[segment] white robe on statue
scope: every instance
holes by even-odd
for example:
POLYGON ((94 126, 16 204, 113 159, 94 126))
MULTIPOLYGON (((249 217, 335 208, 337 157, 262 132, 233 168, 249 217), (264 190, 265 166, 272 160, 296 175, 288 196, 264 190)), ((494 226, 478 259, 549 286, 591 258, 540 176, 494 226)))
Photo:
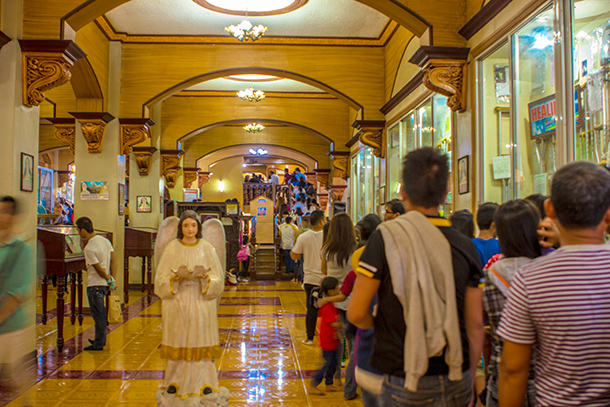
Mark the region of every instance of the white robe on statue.
MULTIPOLYGON (((165 394, 163 403, 160 399, 158 405, 174 405, 181 400, 201 397, 206 393, 211 393, 206 398, 218 399, 208 405, 227 405, 222 400, 226 389, 220 389, 214 359, 220 356, 219 337, 217 318, 217 299, 224 289, 224 274, 215 249, 210 243, 202 239, 191 245, 183 243, 177 238, 168 243, 159 262, 156 273, 154 291, 162 300, 162 313, 163 329, 161 349, 161 357, 167 360, 164 385, 160 389, 165 392, 173 385, 177 391, 175 395, 165 394), (197 265, 203 266, 208 272, 209 280, 189 279, 178 282, 169 280, 182 264, 191 272, 197 265)), ((179 405, 191 405, 183 403, 179 405)))

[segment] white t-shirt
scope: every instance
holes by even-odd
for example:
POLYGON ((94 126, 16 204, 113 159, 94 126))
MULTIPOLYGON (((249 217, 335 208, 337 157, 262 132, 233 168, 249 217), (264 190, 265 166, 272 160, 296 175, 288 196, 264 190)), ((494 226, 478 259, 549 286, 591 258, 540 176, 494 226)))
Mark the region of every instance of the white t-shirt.
POLYGON ((279 184, 279 179, 277 175, 275 174, 274 174, 270 176, 269 181, 269 182, 274 184, 277 185, 279 184))
POLYGON ((87 287, 98 286, 108 286, 107 281, 98 274, 93 265, 99 263, 108 275, 110 272, 110 268, 111 252, 114 252, 112 245, 109 240, 102 236, 97 235, 91 238, 85 247, 84 252, 87 268, 87 287))
POLYGON ((295 235, 298 228, 293 224, 288 224, 284 223, 279 227, 279 231, 281 238, 281 248, 284 250, 288 250, 292 249, 295 239, 295 235))
POLYGON ((298 236, 292 252, 296 254, 303 254, 304 264, 303 263, 304 279, 304 284, 318 285, 319 286, 323 277, 321 270, 321 259, 320 254, 323 242, 323 230, 317 231, 310 230, 298 236))

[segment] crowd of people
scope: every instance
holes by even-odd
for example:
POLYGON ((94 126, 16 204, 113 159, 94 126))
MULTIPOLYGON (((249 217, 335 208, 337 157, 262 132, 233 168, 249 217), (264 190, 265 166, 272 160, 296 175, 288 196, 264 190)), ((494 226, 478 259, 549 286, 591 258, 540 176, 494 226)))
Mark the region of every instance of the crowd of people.
POLYGON ((449 220, 439 216, 439 206, 446 201, 449 172, 448 159, 429 147, 407 154, 402 173, 402 199, 386 203, 383 222, 376 214, 369 214, 354 225, 347 213, 335 214, 328 222, 322 210, 311 211, 309 230, 301 232, 290 215, 284 217, 279 229, 287 272, 293 272, 300 261, 307 308, 304 344, 310 346, 318 341, 325 362, 309 383, 309 392, 317 395, 343 390, 345 399, 354 399, 360 391, 365 407, 382 406, 610 406, 610 246, 605 242, 610 229, 610 171, 588 162, 575 162, 562 167, 553 177, 550 197, 535 195, 498 204, 490 202, 480 205, 475 216, 468 211, 456 211, 449 220), (348 356, 350 362, 345 369, 345 384, 341 390, 342 359, 348 356), (319 317, 319 333, 316 341, 316 324, 319 317))

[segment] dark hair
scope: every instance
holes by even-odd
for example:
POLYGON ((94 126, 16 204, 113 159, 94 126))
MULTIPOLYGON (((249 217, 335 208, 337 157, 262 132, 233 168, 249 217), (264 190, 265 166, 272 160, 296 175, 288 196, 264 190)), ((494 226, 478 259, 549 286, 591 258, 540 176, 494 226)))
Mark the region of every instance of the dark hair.
POLYGON ((324 212, 321 210, 314 210, 310 215, 310 225, 313 227, 318 226, 320 223, 324 218, 324 212))
POLYGON ((402 180, 403 182, 402 187, 409 201, 414 205, 428 208, 440 206, 444 201, 448 188, 448 184, 449 166, 447 157, 441 154, 435 149, 429 147, 425 147, 413 151, 406 155, 403 165, 402 180))
POLYGON ((544 208, 544 203, 548 197, 541 194, 533 194, 528 196, 524 199, 530 202, 535 206, 536 206, 542 219, 546 218, 546 212, 544 208))
POLYGON ((322 256, 328 261, 333 260, 342 267, 349 263, 351 256, 357 245, 355 232, 351 218, 347 213, 343 212, 334 215, 329 223, 329 229, 328 234, 324 240, 324 244, 322 250, 322 256))
POLYGON ((356 225, 356 227, 360 233, 360 242, 359 246, 363 246, 371 235, 382 222, 381 218, 376 214, 371 213, 362 218, 356 225))
POLYGON ((293 220, 292 217, 288 216, 285 219, 285 223, 288 224, 290 224, 292 221, 293 220))
POLYGON ((516 257, 521 257, 536 258, 541 256, 541 249, 538 237, 537 230, 540 220, 540 216, 535 206, 529 201, 522 199, 517 199, 505 203, 500 206, 495 213, 494 218, 498 238, 502 254, 507 258, 516 257))
POLYGON ((298 167, 296 167, 295 170, 295 172, 301 172, 300 168, 298 167))
POLYGON ((453 213, 450 218, 453 227, 460 232, 466 236, 470 239, 474 239, 474 219, 473 214, 466 210, 461 210, 453 213))
POLYGON ((488 202, 480 205, 477 212, 476 219, 479 230, 485 230, 490 229, 491 225, 494 220, 494 215, 499 206, 498 204, 492 202, 488 202))
POLYGON ((303 216, 303 212, 301 208, 300 207, 295 210, 295 214, 299 216, 303 216))
POLYGON ((196 236, 197 240, 198 239, 202 238, 202 225, 198 215, 195 211, 189 210, 185 210, 180 216, 177 233, 177 239, 183 239, 184 237, 182 229, 182 224, 185 219, 192 219, 196 221, 198 226, 198 230, 196 236))
POLYGON ((242 240, 242 244, 245 245, 249 243, 249 237, 248 235, 244 235, 242 240))
POLYGON ((328 276, 330 277, 325 277, 322 281, 320 287, 320 291, 323 295, 327 295, 328 291, 335 289, 339 284, 339 282, 337 278, 328 276))
POLYGON ((403 203, 398 199, 393 199, 387 202, 386 202, 385 206, 387 207, 389 206, 393 214, 394 213, 398 213, 402 215, 406 212, 403 203))
POLYGON ((17 202, 12 196, 3 196, 0 200, 1 203, 7 203, 11 205, 11 215, 16 215, 18 211, 18 207, 17 202))
POLYGON ((270 170, 269 172, 270 174, 274 174, 276 173, 272 170, 270 170))
POLYGON ((592 163, 580 161, 568 164, 557 171, 553 177, 551 188, 551 200, 557 217, 562 226, 567 229, 586 229, 595 227, 599 225, 610 206, 610 173, 599 166, 592 163))
POLYGON ((310 207, 312 202, 311 203, 311 198, 309 197, 306 198, 306 205, 308 210, 309 208, 310 207))
POLYGON ((90 218, 86 217, 81 217, 77 219, 75 223, 77 228, 85 230, 88 233, 93 233, 94 230, 92 222, 90 218))
MULTIPOLYGON (((282 210, 282 215, 287 215, 290 213, 286 210, 284 210, 283 212, 282 210)), ((284 203, 283 205, 285 205, 284 203)))

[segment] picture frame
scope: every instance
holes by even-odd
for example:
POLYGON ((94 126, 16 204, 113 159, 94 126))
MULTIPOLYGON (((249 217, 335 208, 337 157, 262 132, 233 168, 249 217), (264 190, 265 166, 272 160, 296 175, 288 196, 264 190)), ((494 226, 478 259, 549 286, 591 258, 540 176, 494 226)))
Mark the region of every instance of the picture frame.
POLYGON ((136 212, 139 213, 150 213, 152 210, 152 196, 148 195, 138 195, 140 196, 136 196, 136 212))
POLYGON ((556 102, 555 95, 553 94, 528 104, 528 109, 530 128, 530 138, 533 140, 538 138, 550 136, 555 134, 557 118, 556 115, 556 102))
POLYGON ((125 212, 125 185, 120 183, 118 185, 118 215, 120 216, 124 216, 125 212))
POLYGON ((470 188, 469 163, 469 154, 458 159, 457 165, 458 169, 457 174, 458 172, 458 194, 462 195, 470 192, 470 188))
POLYGON ((21 158, 20 175, 20 190, 27 192, 33 192, 34 182, 34 159, 33 155, 27 154, 22 152, 20 158, 21 158))

